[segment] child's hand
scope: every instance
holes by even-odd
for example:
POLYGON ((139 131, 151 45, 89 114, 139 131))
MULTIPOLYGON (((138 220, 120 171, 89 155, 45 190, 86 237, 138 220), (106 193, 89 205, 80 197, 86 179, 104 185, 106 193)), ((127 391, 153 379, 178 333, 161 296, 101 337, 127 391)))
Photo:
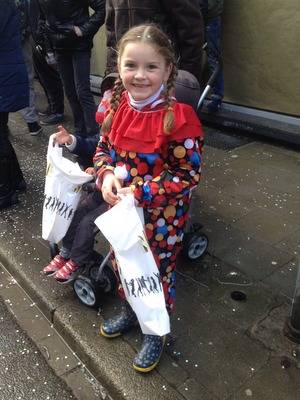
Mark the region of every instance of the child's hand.
POLYGON ((117 193, 121 195, 125 195, 125 196, 129 194, 133 194, 133 192, 131 188, 129 187, 124 187, 126 188, 122 188, 117 191, 117 193))
POLYGON ((93 175, 94 173, 94 168, 93 167, 90 167, 86 168, 85 172, 90 175, 93 175))
POLYGON ((73 141, 73 137, 62 127, 64 126, 59 125, 58 127, 59 131, 55 133, 54 139, 54 143, 58 143, 60 145, 67 143, 67 144, 71 145, 73 141))
POLYGON ((109 204, 114 205, 121 199, 114 193, 118 193, 116 192, 121 189, 121 185, 119 181, 115 176, 112 171, 106 171, 103 179, 102 186, 101 191, 102 189, 102 193, 104 200, 109 204))

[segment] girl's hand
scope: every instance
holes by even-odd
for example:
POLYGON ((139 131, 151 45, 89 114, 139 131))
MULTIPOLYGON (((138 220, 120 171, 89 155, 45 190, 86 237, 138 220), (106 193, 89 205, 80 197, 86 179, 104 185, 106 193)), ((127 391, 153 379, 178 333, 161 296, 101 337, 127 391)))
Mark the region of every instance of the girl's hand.
POLYGON ((102 185, 102 194, 104 199, 108 204, 113 205, 114 205, 121 200, 120 199, 117 195, 116 193, 121 189, 121 185, 119 181, 115 176, 112 171, 106 171, 104 174, 102 185))
POLYGON ((73 141, 73 139, 71 135, 62 127, 64 126, 59 125, 58 127, 59 131, 55 133, 54 139, 54 143, 58 143, 60 145, 67 143, 69 145, 71 145, 73 141))
POLYGON ((126 188, 122 188, 117 191, 117 193, 121 195, 126 195, 124 196, 131 194, 133 194, 133 192, 131 188, 129 187, 124 187, 126 188))
POLYGON ((94 168, 93 167, 89 167, 85 169, 85 172, 90 175, 93 175, 94 173, 94 168))

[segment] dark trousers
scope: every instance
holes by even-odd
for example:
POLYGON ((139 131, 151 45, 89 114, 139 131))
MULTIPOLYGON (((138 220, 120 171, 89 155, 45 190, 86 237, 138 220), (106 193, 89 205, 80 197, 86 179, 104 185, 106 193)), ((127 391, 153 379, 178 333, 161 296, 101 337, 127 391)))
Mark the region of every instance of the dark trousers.
POLYGON ((96 109, 95 101, 90 88, 90 63, 91 51, 75 51, 77 50, 62 51, 56 50, 56 58, 58 66, 58 70, 64 86, 65 93, 68 99, 73 115, 75 134, 85 137, 88 136, 93 136, 99 132, 99 126, 95 119, 96 109))
POLYGON ((77 264, 81 266, 87 264, 91 261, 92 252, 93 252, 95 229, 96 231, 95 219, 108 209, 108 204, 104 202, 100 203, 94 199, 93 193, 89 193, 87 194, 83 194, 80 200, 77 210, 75 211, 73 219, 69 228, 62 242, 63 247, 70 250, 70 254, 69 257, 77 264))
MULTIPOLYGON (((221 19, 211 21, 206 24, 204 33, 205 37, 205 41, 207 42, 209 47, 213 49, 221 55, 221 19)), ((213 97, 218 99, 222 99, 224 94, 224 75, 222 70, 215 83, 213 87, 213 97)), ((208 53, 208 60, 209 68, 212 75, 216 67, 216 60, 214 56, 210 53, 208 53)))
POLYGON ((23 175, 20 166, 14 149, 9 139, 9 135, 8 122, 9 113, 5 112, 0 112, 0 198, 11 195, 15 191, 17 187, 19 182, 23 179, 23 175))
POLYGON ((38 79, 40 83, 43 88, 47 98, 49 106, 49 114, 64 114, 64 91, 62 82, 59 74, 56 68, 48 65, 44 57, 34 48, 33 51, 33 61, 36 74, 38 79))

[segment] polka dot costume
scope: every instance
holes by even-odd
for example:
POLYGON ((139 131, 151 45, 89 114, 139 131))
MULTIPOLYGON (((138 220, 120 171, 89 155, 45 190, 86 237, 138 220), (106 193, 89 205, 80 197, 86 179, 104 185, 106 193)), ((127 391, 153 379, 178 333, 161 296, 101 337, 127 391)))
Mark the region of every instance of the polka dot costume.
MULTIPOLYGON (((201 174, 201 153, 203 141, 203 135, 200 122, 192 109, 187 105, 175 103, 174 110, 176 123, 174 131, 167 134, 162 131, 163 123, 163 118, 166 112, 161 103, 154 107, 150 105, 141 111, 134 110, 125 98, 120 105, 115 115, 111 131, 107 137, 101 138, 94 160, 96 169, 100 180, 102 175, 106 168, 112 169, 118 166, 126 165, 127 177, 124 181, 124 186, 130 186, 138 203, 138 206, 143 207, 145 222, 145 231, 159 271, 165 297, 167 310, 170 315, 174 307, 176 285, 175 274, 177 259, 182 243, 184 228, 187 221, 191 195, 191 190, 199 183, 201 174)), ((117 265, 112 251, 112 261, 119 280, 117 265)), ((121 296, 125 295, 120 283, 119 291, 121 296)))

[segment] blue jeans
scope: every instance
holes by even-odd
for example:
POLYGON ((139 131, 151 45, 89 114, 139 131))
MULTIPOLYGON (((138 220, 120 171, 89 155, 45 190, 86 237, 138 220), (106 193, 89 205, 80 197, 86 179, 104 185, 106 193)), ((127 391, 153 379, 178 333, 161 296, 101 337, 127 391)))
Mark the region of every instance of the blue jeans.
POLYGON ((96 107, 90 86, 90 64, 91 50, 87 51, 65 50, 61 51, 57 50, 56 55, 58 70, 62 80, 66 96, 67 96, 73 115, 75 134, 85 137, 88 136, 92 136, 99 133, 99 126, 95 119, 96 107))
MULTIPOLYGON (((205 27, 205 42, 207 42, 209 47, 213 49, 221 55, 221 19, 219 19, 208 22, 205 27)), ((213 98, 222 99, 224 92, 224 80, 223 69, 220 74, 213 87, 213 98)), ((216 65, 216 61, 214 57, 210 54, 208 54, 208 63, 211 74, 212 74, 214 70, 216 65)))
POLYGON ((28 37, 22 45, 22 50, 26 66, 29 82, 29 106, 25 108, 20 110, 22 116, 26 123, 32 123, 38 121, 36 106, 36 93, 34 87, 34 77, 35 71, 34 73, 33 56, 33 50, 30 37, 28 37))

